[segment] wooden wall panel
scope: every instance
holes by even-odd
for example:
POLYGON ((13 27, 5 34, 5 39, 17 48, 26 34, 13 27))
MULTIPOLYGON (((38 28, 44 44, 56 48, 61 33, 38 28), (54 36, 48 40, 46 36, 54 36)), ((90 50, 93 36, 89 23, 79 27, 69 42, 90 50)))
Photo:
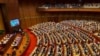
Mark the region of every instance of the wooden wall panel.
POLYGON ((0 3, 3 4, 5 3, 5 0, 0 0, 0 3))
POLYGON ((5 0, 5 5, 6 9, 5 7, 7 18, 5 20, 8 22, 4 23, 7 25, 7 29, 6 30, 8 33, 13 31, 11 30, 13 29, 10 25, 10 21, 11 19, 20 18, 19 15, 20 17, 19 12, 19 5, 18 0, 5 0))
POLYGON ((32 3, 27 2, 27 3, 22 2, 20 5, 20 13, 24 15, 20 15, 21 17, 21 22, 23 22, 22 27, 22 28, 26 28, 36 24, 39 23, 41 23, 43 20, 40 15, 39 17, 38 14, 36 11, 36 6, 38 6, 32 3), (23 27, 23 25, 24 25, 24 26, 23 27))
POLYGON ((29 7, 30 18, 31 22, 30 20, 31 25, 34 24, 38 23, 37 22, 36 13, 35 15, 36 12, 34 4, 30 4, 29 7))
POLYGON ((18 0, 0 0, 0 5, 2 8, 2 14, 5 26, 5 29, 6 33, 12 32, 12 28, 13 29, 10 25, 10 20, 16 18, 20 18, 19 15, 19 9, 18 5, 19 7, 18 3, 19 5, 18 0))
POLYGON ((22 28, 25 28, 25 24, 24 17, 24 13, 23 9, 24 11, 23 6, 24 8, 23 4, 20 4, 19 11, 20 11, 20 15, 21 25, 22 28))
POLYGON ((24 19, 26 23, 25 22, 25 27, 28 27, 30 22, 29 21, 29 16, 30 18, 29 13, 29 12, 28 8, 29 10, 28 5, 24 5, 24 9, 23 7, 24 11, 23 9, 24 13, 24 19))
POLYGON ((0 30, 5 30, 4 25, 2 14, 1 9, 0 7, 0 30))
POLYGON ((18 0, 7 0, 6 3, 7 10, 8 18, 11 19, 15 18, 19 18, 19 9, 18 0))
POLYGON ((22 17, 20 17, 22 24, 22 28, 26 28, 39 23, 51 21, 59 22, 59 21, 72 19, 76 20, 76 19, 80 20, 83 19, 81 20, 85 19, 86 20, 91 19, 95 20, 96 18, 100 19, 100 16, 99 15, 100 13, 97 14, 97 13, 83 12, 79 13, 81 12, 53 12, 55 13, 51 12, 53 13, 39 12, 36 10, 39 5, 40 7, 40 3, 41 5, 42 3, 29 0, 30 1, 24 2, 25 1, 20 1, 19 5, 20 11, 20 16, 22 17), (98 17, 95 17, 96 16, 98 17))
POLYGON ((20 14, 20 15, 21 27, 24 28, 25 27, 24 24, 25 24, 24 21, 24 17, 22 5, 21 4, 19 8, 20 14))

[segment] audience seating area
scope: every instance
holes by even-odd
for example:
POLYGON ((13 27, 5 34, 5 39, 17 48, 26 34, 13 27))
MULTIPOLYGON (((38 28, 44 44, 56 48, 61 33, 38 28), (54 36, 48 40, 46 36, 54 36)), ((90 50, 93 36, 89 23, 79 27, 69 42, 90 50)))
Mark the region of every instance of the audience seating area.
POLYGON ((15 34, 6 34, 0 42, 0 47, 1 47, 0 51, 0 55, 4 54, 6 52, 10 45, 13 40, 14 40, 15 34))
POLYGON ((20 35, 18 36, 17 36, 11 45, 12 47, 18 49, 20 45, 22 40, 22 36, 20 35))
POLYGON ((21 42, 23 38, 22 39, 23 35, 22 35, 18 33, 19 34, 6 34, 0 41, 0 56, 3 56, 8 55, 6 56, 13 55, 11 56, 16 55, 16 52, 20 46, 21 42), (9 51, 10 51, 10 53, 6 53, 9 51), (11 49, 11 50, 8 49, 12 48, 11 49))
POLYGON ((96 31, 99 33, 100 33, 99 30, 100 32, 100 23, 95 21, 77 20, 65 20, 67 21, 62 21, 58 23, 52 22, 47 22, 38 24, 31 27, 29 27, 29 29, 32 33, 36 35, 37 41, 37 45, 33 51, 30 55, 31 56, 99 56, 100 54, 100 38, 94 35, 93 33, 96 31))

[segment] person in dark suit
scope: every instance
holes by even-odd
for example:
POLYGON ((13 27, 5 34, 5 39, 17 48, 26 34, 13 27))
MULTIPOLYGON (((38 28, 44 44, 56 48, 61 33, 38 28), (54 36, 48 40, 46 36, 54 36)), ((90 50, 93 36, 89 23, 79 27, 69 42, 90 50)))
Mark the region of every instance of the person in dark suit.
POLYGON ((12 56, 16 56, 16 48, 14 48, 12 54, 12 56))

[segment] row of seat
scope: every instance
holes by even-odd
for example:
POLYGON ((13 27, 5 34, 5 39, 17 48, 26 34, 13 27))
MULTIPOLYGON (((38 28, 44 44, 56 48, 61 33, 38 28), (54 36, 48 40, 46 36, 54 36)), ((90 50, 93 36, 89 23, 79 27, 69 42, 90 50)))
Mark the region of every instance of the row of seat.
POLYGON ((72 25, 83 29, 91 33, 94 33, 92 32, 100 30, 100 23, 99 22, 90 20, 91 21, 87 20, 68 20, 61 22, 61 23, 65 24, 63 23, 67 24, 65 23, 70 24, 72 25))
POLYGON ((12 47, 18 49, 20 45, 22 40, 22 36, 20 35, 18 35, 14 40, 12 44, 11 45, 12 47))
MULTIPOLYGON (((97 41, 96 38, 90 34, 78 28, 75 28, 75 27, 78 27, 78 26, 73 25, 74 23, 70 25, 70 23, 73 23, 69 21, 63 21, 59 23, 55 23, 55 22, 46 22, 46 23, 41 23, 41 24, 38 24, 29 28, 33 34, 35 34, 37 38, 37 45, 36 48, 33 50, 33 52, 30 54, 30 56, 33 55, 33 56, 76 56, 77 55, 77 56, 99 56, 100 55, 100 41, 97 41), (71 25, 73 25, 72 27, 71 25), (75 26, 74 28, 73 26, 75 26)), ((76 22, 75 24, 77 24, 76 22)))
POLYGON ((4 37, 0 42, 1 46, 3 43, 3 45, 7 44, 7 43, 9 40, 9 38, 10 40, 13 35, 14 34, 6 34, 6 36, 4 36, 4 37))
MULTIPOLYGON (((10 50, 8 49, 11 48, 11 51, 10 52, 12 52, 12 56, 13 54, 13 52, 16 53, 15 49, 16 51, 20 46, 22 39, 22 35, 20 34, 6 34, 0 41, 0 55, 6 55, 7 54, 7 55, 11 53, 6 53, 8 51, 10 50)), ((15 55, 17 54, 14 54, 15 55)))
POLYGON ((14 39, 14 36, 16 35, 12 34, 6 34, 0 42, 0 47, 2 47, 0 50, 0 55, 4 54, 7 50, 14 39))
MULTIPOLYGON (((42 45, 39 45, 34 49, 34 52, 30 56, 99 56, 100 55, 100 49, 99 49, 96 47, 97 44, 95 46, 94 43, 88 44, 87 43, 84 43, 84 44, 64 44, 64 45, 50 45, 50 46, 46 47, 42 45), (93 46, 94 46, 94 47, 93 46), (92 48, 92 49, 91 49, 92 48)), ((99 45, 100 45, 100 44, 99 45)), ((99 47, 100 47, 100 46, 99 47)))
POLYGON ((100 8, 100 3, 91 3, 79 4, 81 3, 77 4, 76 3, 70 4, 72 3, 68 4, 65 4, 62 3, 58 4, 44 4, 38 8, 100 8))

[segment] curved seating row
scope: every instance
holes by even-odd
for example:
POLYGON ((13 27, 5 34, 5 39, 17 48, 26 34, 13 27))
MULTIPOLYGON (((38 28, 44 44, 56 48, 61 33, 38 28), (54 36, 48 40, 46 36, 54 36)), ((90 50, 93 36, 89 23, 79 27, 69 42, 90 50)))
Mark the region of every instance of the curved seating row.
POLYGON ((82 30, 81 29, 84 29, 80 27, 78 28, 74 28, 77 27, 78 27, 78 24, 81 22, 77 23, 79 21, 75 21, 75 24, 74 23, 74 21, 70 20, 71 21, 63 21, 59 23, 49 22, 38 24, 29 28, 33 34, 35 34, 37 38, 37 45, 36 47, 30 55, 31 56, 31 55, 34 56, 77 56, 75 55, 80 56, 99 56, 100 54, 100 41, 97 41, 97 39, 95 37, 88 33, 82 30), (70 25, 68 24, 72 24, 70 25), (76 23, 77 25, 75 25, 76 23), (72 27, 71 25, 72 25, 73 25, 72 27), (80 30, 79 28, 81 28, 80 30), (76 26, 74 27, 73 26, 76 26))
POLYGON ((14 39, 15 35, 16 34, 6 34, 4 38, 3 36, 3 38, 0 42, 0 47, 1 47, 0 51, 0 55, 3 55, 7 50, 11 44, 14 39))
POLYGON ((70 24, 72 25, 83 29, 87 31, 92 33, 96 31, 100 30, 100 23, 99 22, 90 20, 91 21, 87 20, 67 20, 60 23, 64 23, 67 24, 65 23, 70 24))

